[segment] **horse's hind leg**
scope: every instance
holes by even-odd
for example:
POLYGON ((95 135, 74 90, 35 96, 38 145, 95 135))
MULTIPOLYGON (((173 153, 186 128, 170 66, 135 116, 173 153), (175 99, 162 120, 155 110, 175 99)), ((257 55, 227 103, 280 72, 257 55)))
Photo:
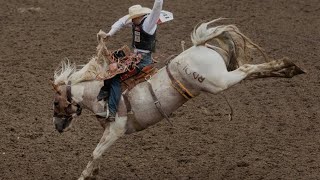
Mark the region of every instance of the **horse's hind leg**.
POLYGON ((279 60, 274 60, 267 63, 259 64, 255 65, 258 67, 254 71, 249 74, 249 78, 254 78, 275 77, 283 77, 290 78, 296 75, 305 73, 303 70, 293 63, 291 62, 286 58, 283 58, 279 60))
POLYGON ((288 61, 285 57, 284 59, 279 60, 277 60, 281 62, 282 61, 286 62, 288 65, 288 66, 278 70, 270 71, 266 71, 254 73, 247 78, 249 79, 263 78, 272 77, 276 77, 291 78, 296 75, 302 74, 306 72, 302 70, 302 69, 293 63, 288 61))
POLYGON ((111 123, 106 127, 102 137, 100 141, 95 149, 92 154, 93 158, 87 165, 85 169, 82 173, 79 179, 80 180, 84 180, 96 174, 95 172, 99 164, 98 163, 100 162, 98 162, 103 153, 118 139, 125 134, 125 126, 127 119, 126 117, 118 117, 117 115, 116 121, 111 123))
MULTIPOLYGON (((283 70, 284 69, 296 66, 296 65, 290 62, 286 59, 282 59, 280 60, 276 60, 265 63, 259 64, 245 64, 241 66, 237 69, 233 71, 221 73, 219 77, 212 77, 208 84, 205 88, 208 92, 215 93, 222 91, 238 83, 244 79, 251 76, 251 75, 262 74, 266 74, 283 70)), ((302 74, 300 73, 295 73, 298 74, 302 74)))

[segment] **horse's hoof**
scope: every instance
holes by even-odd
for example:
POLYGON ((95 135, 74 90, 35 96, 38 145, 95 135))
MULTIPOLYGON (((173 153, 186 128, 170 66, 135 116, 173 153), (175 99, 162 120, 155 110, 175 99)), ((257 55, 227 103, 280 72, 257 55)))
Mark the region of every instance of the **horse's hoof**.
POLYGON ((291 78, 295 76, 295 75, 304 74, 305 72, 297 66, 295 65, 296 66, 292 66, 288 68, 286 68, 284 72, 283 72, 285 76, 283 77, 291 78))
POLYGON ((92 173, 93 177, 94 176, 98 175, 100 168, 101 167, 98 167, 94 169, 92 173))
POLYGON ((295 73, 298 74, 303 74, 307 72, 305 71, 299 67, 297 66, 295 66, 295 73))
POLYGON ((282 59, 283 64, 284 62, 284 67, 287 68, 293 66, 295 66, 295 64, 288 59, 290 58, 285 57, 283 58, 282 59))
POLYGON ((84 180, 97 180, 97 178, 93 176, 88 177, 84 178, 84 180))

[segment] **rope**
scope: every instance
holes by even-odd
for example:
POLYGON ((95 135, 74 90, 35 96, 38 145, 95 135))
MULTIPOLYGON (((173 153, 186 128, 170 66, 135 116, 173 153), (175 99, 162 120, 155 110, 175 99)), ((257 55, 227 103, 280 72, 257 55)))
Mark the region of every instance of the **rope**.
POLYGON ((229 121, 232 121, 233 117, 233 109, 229 102, 227 98, 224 94, 221 94, 221 95, 226 101, 230 109, 229 117, 229 121))

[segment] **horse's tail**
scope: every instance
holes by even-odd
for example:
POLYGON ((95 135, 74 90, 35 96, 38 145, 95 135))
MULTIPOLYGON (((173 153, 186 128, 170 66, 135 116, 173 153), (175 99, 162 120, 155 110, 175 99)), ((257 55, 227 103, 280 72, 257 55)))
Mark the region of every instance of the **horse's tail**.
POLYGON ((256 44, 251 41, 250 39, 240 32, 238 28, 234 25, 222 25, 208 28, 208 26, 216 22, 226 18, 219 18, 209 22, 201 24, 195 27, 191 35, 191 40, 195 46, 205 45, 208 41, 212 40, 216 40, 221 48, 227 52, 229 56, 229 61, 228 70, 233 70, 237 68, 241 65, 251 62, 252 60, 251 50, 255 49, 259 51, 264 57, 265 61, 269 61, 268 56, 264 53, 263 49, 256 44))

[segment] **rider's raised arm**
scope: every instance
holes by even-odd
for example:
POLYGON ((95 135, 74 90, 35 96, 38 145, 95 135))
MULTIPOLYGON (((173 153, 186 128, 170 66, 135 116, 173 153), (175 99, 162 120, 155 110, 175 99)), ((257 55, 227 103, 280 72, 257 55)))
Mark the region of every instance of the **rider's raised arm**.
POLYGON ((118 31, 124 27, 126 26, 131 27, 132 22, 131 21, 127 21, 129 16, 130 15, 126 15, 122 17, 112 25, 110 31, 109 30, 108 35, 112 36, 118 31))
POLYGON ((157 23, 159 19, 162 8, 163 2, 163 0, 155 0, 152 11, 151 12, 144 22, 143 25, 143 30, 149 34, 151 35, 155 32, 157 27, 157 23))

